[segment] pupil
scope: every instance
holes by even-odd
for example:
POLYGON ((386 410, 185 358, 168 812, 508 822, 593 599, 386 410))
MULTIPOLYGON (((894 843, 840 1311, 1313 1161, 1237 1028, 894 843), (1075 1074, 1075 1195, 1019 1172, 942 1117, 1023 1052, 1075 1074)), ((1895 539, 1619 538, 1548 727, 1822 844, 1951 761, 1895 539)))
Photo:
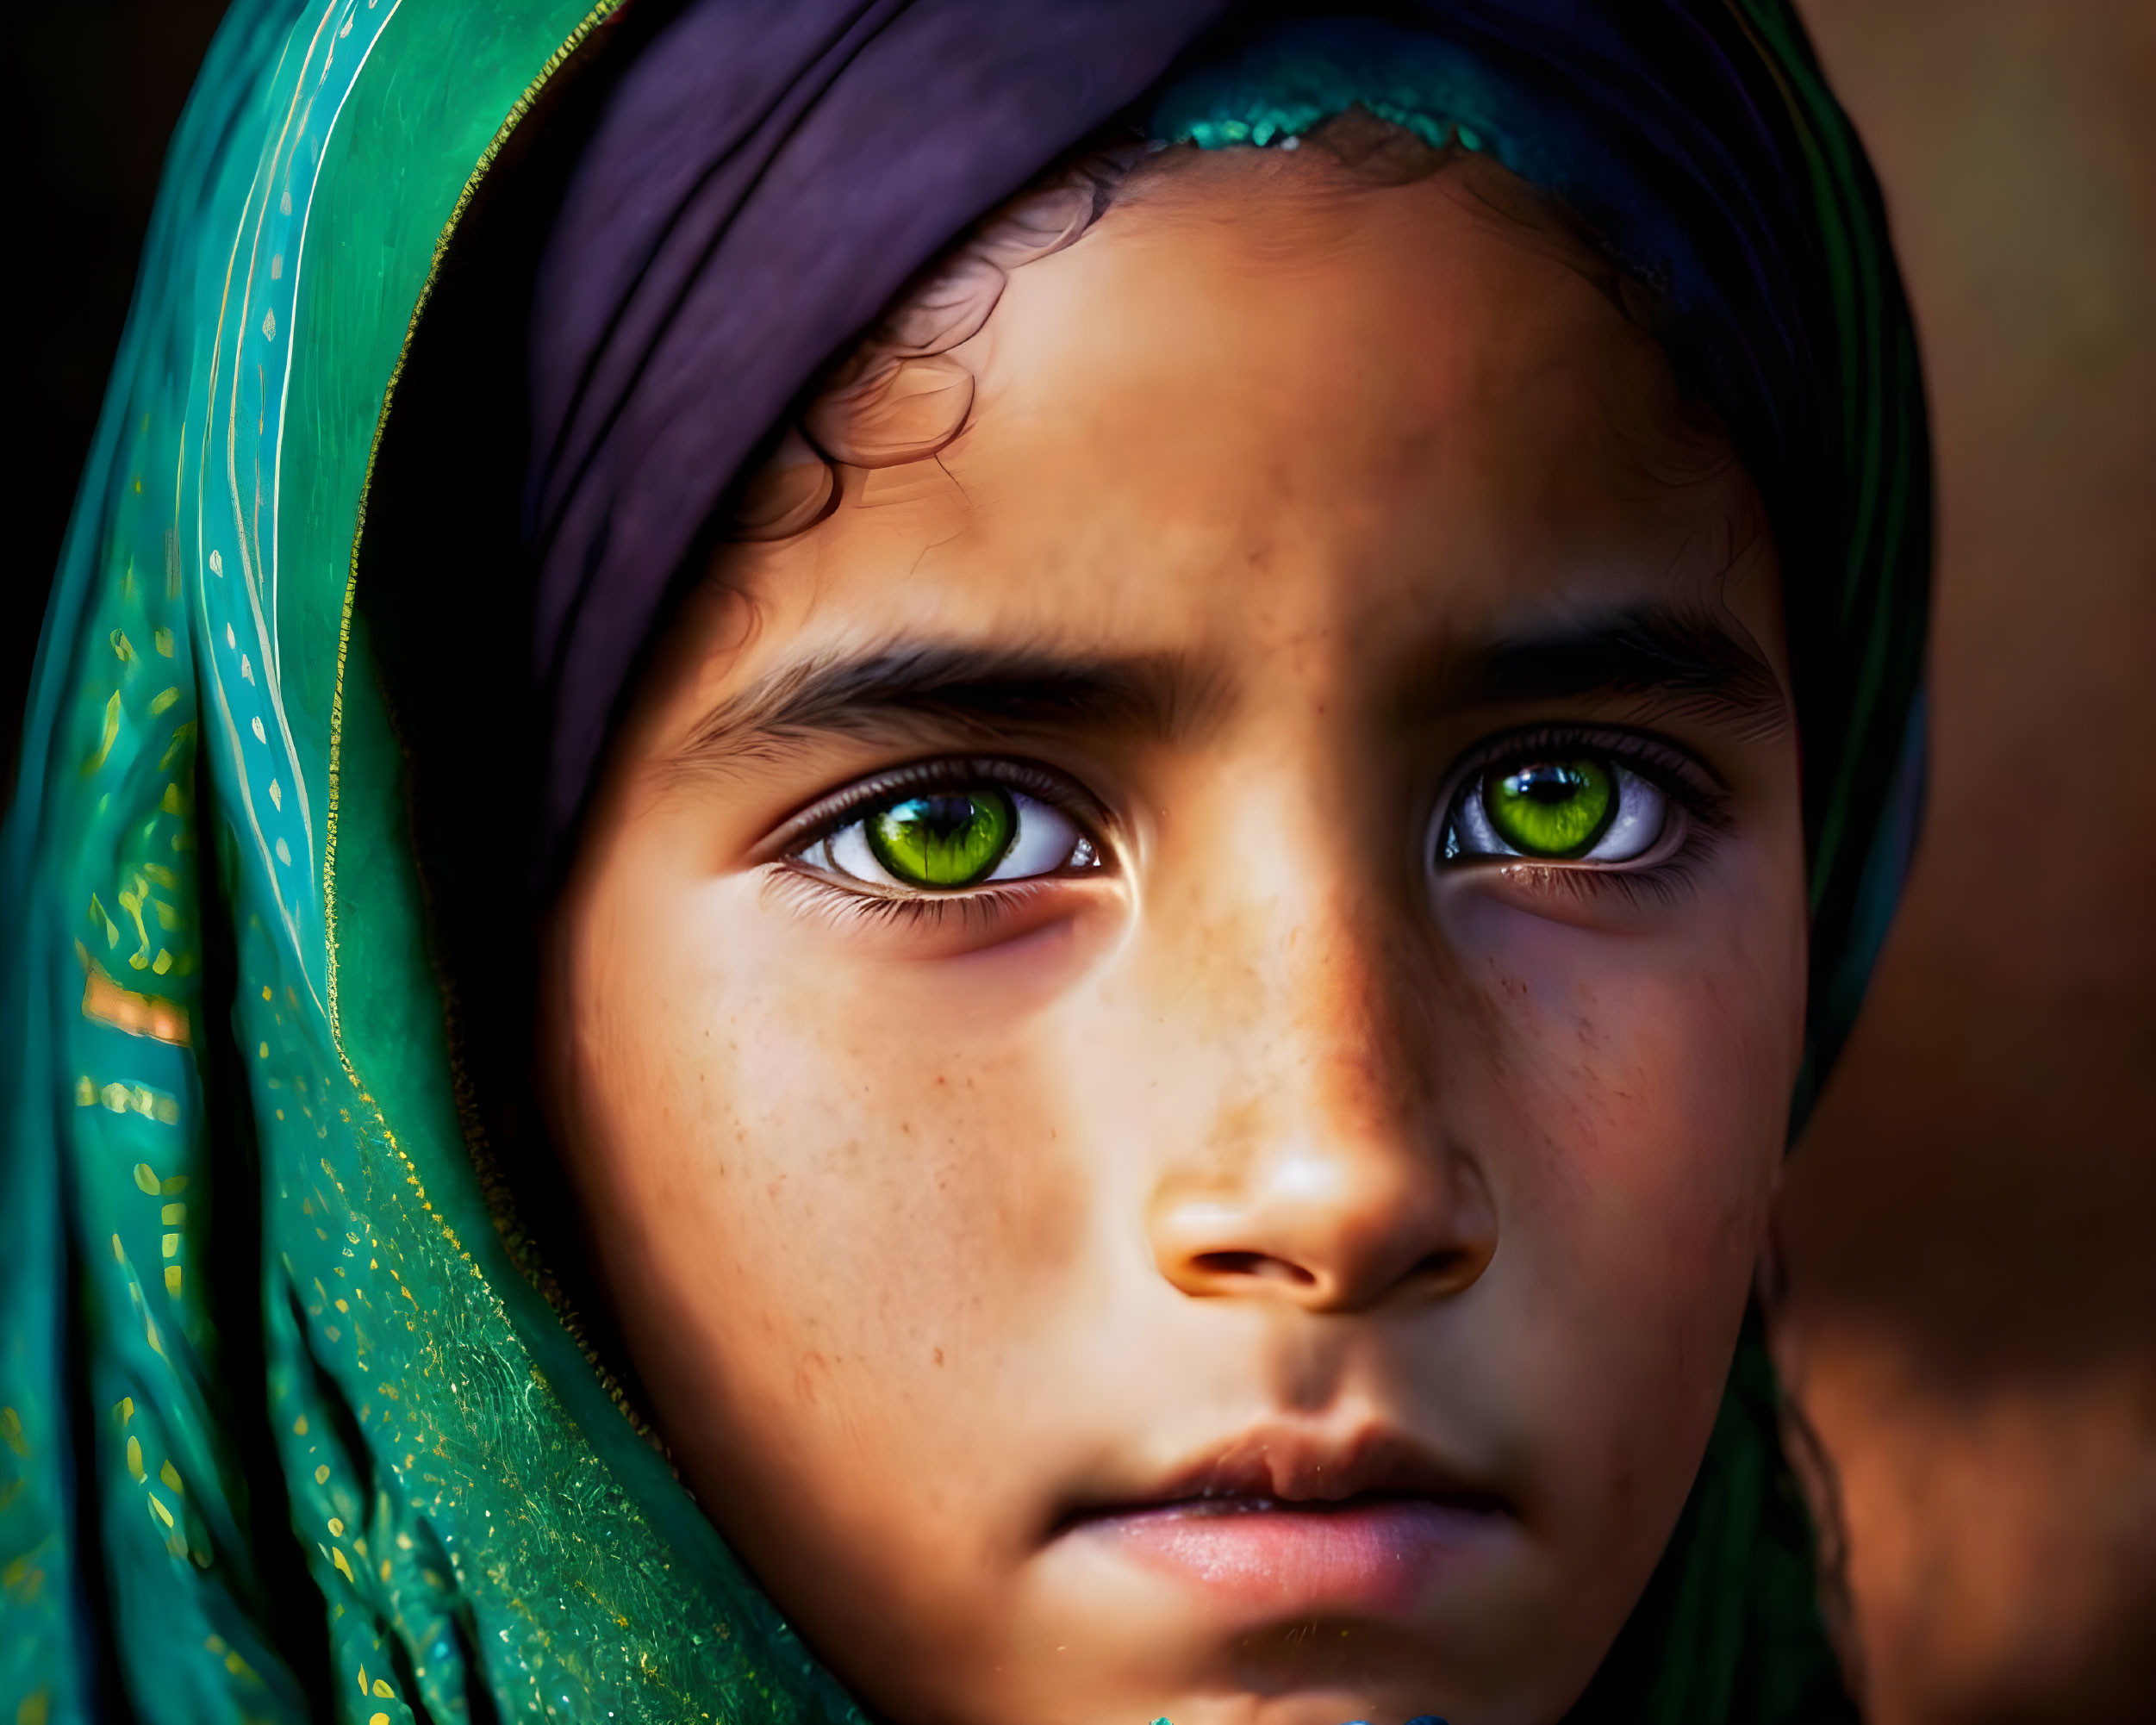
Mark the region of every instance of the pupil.
POLYGON ((893 813, 914 825, 930 844, 944 844, 968 833, 979 821, 979 813, 972 797, 939 796, 919 799, 893 813))
POLYGON ((1516 776, 1514 782, 1519 791, 1541 804, 1552 806, 1577 797, 1583 789, 1582 779, 1576 772, 1564 768, 1539 767, 1516 776))

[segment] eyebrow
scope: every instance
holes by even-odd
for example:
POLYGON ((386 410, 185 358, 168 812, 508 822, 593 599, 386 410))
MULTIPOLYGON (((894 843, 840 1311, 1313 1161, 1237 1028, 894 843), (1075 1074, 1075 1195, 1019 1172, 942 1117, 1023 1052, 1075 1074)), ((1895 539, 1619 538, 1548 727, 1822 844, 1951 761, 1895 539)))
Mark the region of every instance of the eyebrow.
POLYGON ((785 667, 715 707, 676 752, 684 764, 753 758, 814 737, 878 735, 900 718, 925 719, 993 737, 1014 730, 1139 732, 1164 739, 1186 732, 1216 702, 1217 688, 1190 662, 1175 653, 1097 656, 1046 648, 900 644, 785 667))
POLYGON ((1446 711, 1562 701, 1634 698, 1661 716, 1686 716, 1735 727, 1747 736, 1768 735, 1790 719, 1789 701, 1779 678, 1760 653, 1710 612, 1650 603, 1535 632, 1497 636, 1465 652, 1450 652, 1433 675, 1416 680, 1411 707, 1446 711))
MULTIPOLYGON (((897 643, 783 667, 713 707, 674 753, 678 765, 705 766, 763 759, 819 737, 882 738, 895 720, 924 719, 995 740, 1014 731, 1137 733, 1164 741, 1186 736, 1224 704, 1225 682, 1177 653, 1093 655, 1045 647, 897 643)), ((1463 651, 1455 642, 1406 682, 1395 717, 1409 723, 1479 707, 1631 697, 1648 705, 1640 717, 1684 715, 1765 736, 1788 721, 1787 699, 1769 664, 1710 613, 1648 605, 1536 633, 1496 636, 1463 651)))

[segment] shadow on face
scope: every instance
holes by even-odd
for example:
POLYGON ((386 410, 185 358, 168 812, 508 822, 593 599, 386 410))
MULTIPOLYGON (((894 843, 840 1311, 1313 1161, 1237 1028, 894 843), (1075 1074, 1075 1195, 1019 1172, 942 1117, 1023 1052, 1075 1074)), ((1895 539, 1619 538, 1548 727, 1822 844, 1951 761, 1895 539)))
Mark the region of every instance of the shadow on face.
POLYGON ((618 742, 551 932, 544 998, 555 1122, 614 1315, 684 1476, 791 1618, 873 1705, 913 1721, 1555 1719, 1586 1683, 1645 1582, 1692 1482, 1718 1398, 1778 1166, 1802 1022, 1805 895, 1776 564, 1747 476, 1679 395, 1663 357, 1565 245, 1506 209, 1510 183, 1483 163, 1383 186, 1234 150, 1179 161, 1070 247, 1014 273, 988 323, 955 352, 975 382, 966 429, 932 459, 839 473, 837 507, 792 539, 731 548, 681 615, 618 742))

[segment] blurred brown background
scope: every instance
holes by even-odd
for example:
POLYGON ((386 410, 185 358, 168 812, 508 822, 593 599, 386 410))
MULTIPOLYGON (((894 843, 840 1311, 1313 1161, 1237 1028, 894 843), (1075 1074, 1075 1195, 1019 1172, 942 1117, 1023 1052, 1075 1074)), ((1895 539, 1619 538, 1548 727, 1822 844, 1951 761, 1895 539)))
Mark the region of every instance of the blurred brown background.
MULTIPOLYGON (((1779 1336, 1784 1372, 1829 1454, 1852 1614, 1844 1648, 1876 1725, 2156 1722, 2156 0, 1798 0, 1882 173, 1926 349, 1942 485, 1932 815, 1913 888, 1864 1024, 1792 1169, 1785 1224, 1790 1292, 1779 1336)), ((19 707, 43 595, 127 299, 160 151, 221 5, 215 0, 74 0, 9 9, 3 109, 17 132, 18 279, 49 284, 9 380, 16 554, 0 592, 0 745, 11 775, 19 707)))
POLYGON ((1932 812, 1911 891, 1860 1032, 1791 1169, 1785 1224, 1791 1292, 1780 1339, 1785 1374, 1818 1430, 1837 1472, 1860 1686, 1875 1722, 2156 1722, 2156 0, 1799 0, 1830 75, 1866 139, 1885 187, 1926 355, 1941 479, 1932 812))

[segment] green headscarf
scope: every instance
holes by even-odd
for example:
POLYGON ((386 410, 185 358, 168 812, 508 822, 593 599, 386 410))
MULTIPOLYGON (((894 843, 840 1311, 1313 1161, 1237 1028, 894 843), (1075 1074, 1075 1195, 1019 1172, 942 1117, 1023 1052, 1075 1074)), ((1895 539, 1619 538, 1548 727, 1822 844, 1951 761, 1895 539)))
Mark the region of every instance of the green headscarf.
MULTIPOLYGON (((857 1718, 854 1704, 780 1619, 637 1428, 607 1374, 508 1251, 471 1157, 407 820, 402 757, 352 605, 370 472, 390 391, 450 235, 507 137, 617 0, 237 0, 173 143, 138 291, 46 625, 4 868, 8 935, 0 1085, 8 1111, 0 1201, 0 1725, 133 1715, 149 1722, 465 1719, 785 1722, 857 1718)), ((1684 1525, 1587 1708, 1665 1722, 1811 1718, 1840 1703, 1812 1604, 1805 1525, 1775 1448, 1773 1382, 1749 1341, 1684 1525)), ((505 860, 502 902, 514 906, 524 881, 505 860)), ((473 654, 521 652, 508 638, 471 642, 473 654)))
POLYGON ((12 1469, 0 1514, 0 1719, 74 1721, 128 1707, 145 1721, 459 1720, 485 1692, 505 1717, 837 1720, 852 1708, 785 1629, 504 1251, 467 1157, 402 819, 399 756, 349 630, 348 581, 377 420, 442 236, 537 88, 612 7, 575 0, 241 2, 219 36, 180 131, 44 642, 9 859, 12 958, 0 1431, 12 1469), (240 1060, 219 1069, 204 975, 223 965, 240 1060), (288 1645, 296 1587, 327 1622, 327 1647, 288 1645))

